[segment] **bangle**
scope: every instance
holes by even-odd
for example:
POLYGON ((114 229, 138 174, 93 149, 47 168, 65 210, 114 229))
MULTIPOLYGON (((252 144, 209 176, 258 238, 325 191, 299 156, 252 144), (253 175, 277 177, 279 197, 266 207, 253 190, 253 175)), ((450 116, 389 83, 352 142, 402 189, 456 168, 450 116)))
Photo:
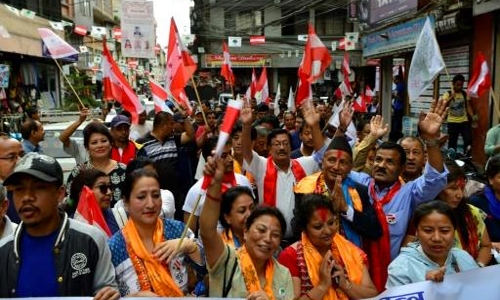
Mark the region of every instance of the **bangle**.
POLYGON ((425 145, 428 147, 435 147, 439 145, 439 139, 431 139, 429 140, 423 140, 425 145))
POLYGON ((194 241, 190 241, 194 244, 194 250, 189 252, 186 252, 187 255, 191 255, 195 253, 198 249, 198 248, 195 242, 194 241))
POLYGON ((213 201, 218 202, 220 203, 221 201, 221 197, 215 197, 209 194, 207 190, 206 197, 207 198, 213 201))

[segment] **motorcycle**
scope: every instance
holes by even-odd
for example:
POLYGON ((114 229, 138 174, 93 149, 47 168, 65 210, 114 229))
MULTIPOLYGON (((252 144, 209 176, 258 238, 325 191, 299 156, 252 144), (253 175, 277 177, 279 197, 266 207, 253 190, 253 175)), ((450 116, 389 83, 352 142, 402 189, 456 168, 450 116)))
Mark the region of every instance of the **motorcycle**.
POLYGON ((464 171, 466 179, 466 185, 465 183, 464 193, 465 197, 469 197, 478 192, 483 190, 484 186, 487 184, 487 180, 486 175, 484 170, 481 166, 474 162, 471 156, 463 153, 457 152, 451 148, 450 149, 446 149, 445 153, 448 158, 454 160, 457 165, 464 171))

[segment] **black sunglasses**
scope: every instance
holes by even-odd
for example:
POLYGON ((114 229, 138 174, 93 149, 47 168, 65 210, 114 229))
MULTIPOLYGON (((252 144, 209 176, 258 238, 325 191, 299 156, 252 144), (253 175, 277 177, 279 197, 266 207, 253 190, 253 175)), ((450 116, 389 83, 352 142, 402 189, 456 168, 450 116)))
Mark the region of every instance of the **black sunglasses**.
POLYGON ((110 185, 103 184, 101 185, 96 186, 102 194, 106 194, 108 190, 112 191, 112 186, 110 185))

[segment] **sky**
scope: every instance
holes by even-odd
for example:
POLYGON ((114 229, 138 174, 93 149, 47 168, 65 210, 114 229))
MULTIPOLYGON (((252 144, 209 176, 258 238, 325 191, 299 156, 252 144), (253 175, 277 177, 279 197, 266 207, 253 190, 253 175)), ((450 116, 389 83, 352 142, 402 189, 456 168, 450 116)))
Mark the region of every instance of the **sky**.
POLYGON ((166 47, 168 43, 168 37, 171 17, 174 16, 177 27, 181 36, 190 34, 190 26, 189 11, 190 3, 195 3, 191 0, 153 0, 154 4, 154 12, 157 23, 157 41, 162 47, 166 47))

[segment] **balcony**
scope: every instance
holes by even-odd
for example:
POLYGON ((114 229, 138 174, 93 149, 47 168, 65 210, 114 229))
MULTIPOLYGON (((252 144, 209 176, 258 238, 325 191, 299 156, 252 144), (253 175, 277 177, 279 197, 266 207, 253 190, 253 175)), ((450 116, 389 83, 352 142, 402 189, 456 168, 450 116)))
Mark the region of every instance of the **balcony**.
POLYGON ((114 20, 113 13, 113 8, 112 1, 110 0, 94 0, 93 10, 94 18, 95 23, 106 22, 116 24, 116 21, 114 20))

